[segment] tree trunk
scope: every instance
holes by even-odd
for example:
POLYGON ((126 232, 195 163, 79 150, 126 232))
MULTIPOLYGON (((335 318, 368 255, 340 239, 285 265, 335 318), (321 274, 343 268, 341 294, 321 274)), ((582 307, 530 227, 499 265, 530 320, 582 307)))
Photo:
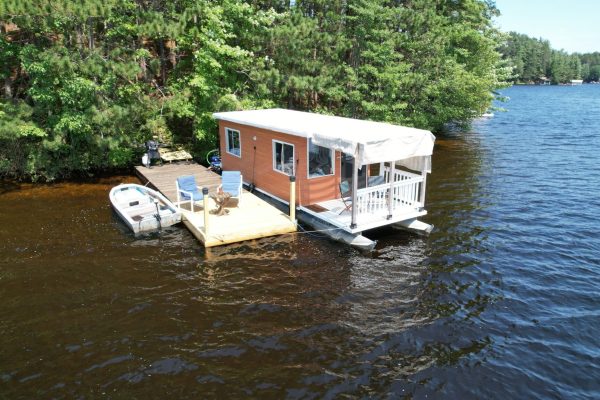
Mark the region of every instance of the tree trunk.
POLYGON ((13 98, 18 98, 20 93, 24 91, 23 87, 24 83, 23 84, 24 79, 21 79, 22 75, 22 70, 20 66, 17 66, 16 77, 14 80, 15 84, 16 82, 16 87, 13 94, 13 98))
MULTIPOLYGON (((148 81, 147 66, 146 58, 144 57, 140 57, 139 64, 141 71, 140 75, 139 73, 137 77, 137 78, 142 80, 146 83, 148 81)), ((136 44, 135 40, 133 44, 133 45, 136 50, 144 48, 144 38, 140 35, 136 44)), ((139 25, 140 23, 139 19, 140 18, 136 17, 136 24, 139 25)))
POLYGON ((145 57, 141 57, 139 61, 140 68, 141 70, 140 79, 142 79, 145 83, 147 80, 147 66, 146 59, 145 57))
POLYGON ((165 49, 164 40, 160 39, 158 40, 159 48, 160 61, 161 69, 161 78, 162 86, 166 86, 166 77, 167 73, 166 68, 166 64, 165 49))
MULTIPOLYGON (((147 64, 146 58, 142 56, 139 60, 139 64, 141 71, 139 75, 138 73, 138 79, 140 79, 146 82, 148 81, 148 77, 147 64)), ((137 43, 134 42, 134 47, 136 50, 139 49, 144 48, 144 39, 140 36, 137 43)))
POLYGON ((93 20, 90 16, 90 18, 88 18, 88 25, 89 33, 88 42, 88 46, 89 50, 93 50, 94 48, 95 43, 94 40, 94 27, 93 20))
MULTIPOLYGON (((318 95, 317 90, 316 91, 313 85, 313 87, 311 90, 311 96, 310 100, 312 103, 313 110, 317 108, 318 99, 318 95)), ((316 63, 317 57, 317 47, 313 48, 313 62, 316 63)))
POLYGON ((169 60, 172 68, 175 68, 177 62, 176 55, 176 44, 175 40, 168 40, 167 42, 168 54, 169 60))
POLYGON ((5 98, 7 99, 11 99, 12 97, 12 80, 9 73, 9 75, 5 78, 4 85, 5 98))
POLYGON ((76 30, 76 40, 77 46, 80 52, 84 51, 83 50, 83 30, 81 25, 77 25, 76 30))

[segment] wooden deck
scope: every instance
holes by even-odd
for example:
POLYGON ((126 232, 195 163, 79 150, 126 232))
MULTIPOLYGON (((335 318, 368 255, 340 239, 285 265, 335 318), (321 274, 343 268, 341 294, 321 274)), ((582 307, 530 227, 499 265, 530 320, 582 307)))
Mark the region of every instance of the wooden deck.
MULTIPOLYGON (((205 247, 210 247, 270 236, 279 235, 296 231, 296 223, 290 217, 251 193, 243 190, 241 202, 233 200, 227 209, 230 213, 220 216, 208 213, 208 231, 206 231, 203 208, 195 205, 193 214, 189 208, 189 202, 182 205, 183 222, 197 239, 201 241, 205 247)), ((183 175, 193 175, 199 186, 208 188, 210 193, 214 193, 221 182, 221 177, 217 174, 200 165, 193 162, 166 164, 149 168, 142 166, 135 167, 136 174, 145 183, 161 192, 170 200, 175 203, 177 199, 175 184, 176 178, 183 175)), ((216 210, 216 205, 213 200, 208 198, 208 210, 216 210)))

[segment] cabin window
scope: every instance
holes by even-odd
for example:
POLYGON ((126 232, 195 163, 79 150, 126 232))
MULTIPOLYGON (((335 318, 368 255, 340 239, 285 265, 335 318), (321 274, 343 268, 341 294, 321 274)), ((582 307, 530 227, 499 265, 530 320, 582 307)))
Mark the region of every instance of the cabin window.
POLYGON ((333 164, 333 150, 328 148, 313 144, 309 138, 308 155, 308 174, 309 178, 332 175, 334 173, 333 164))
POLYGON ((226 135, 226 152, 237 157, 241 157, 241 145, 240 132, 237 130, 235 130, 228 128, 225 129, 226 135))
POLYGON ((294 150, 294 145, 287 143, 277 141, 273 140, 273 166, 274 170, 279 171, 287 175, 295 175, 295 165, 294 161, 295 157, 294 150))

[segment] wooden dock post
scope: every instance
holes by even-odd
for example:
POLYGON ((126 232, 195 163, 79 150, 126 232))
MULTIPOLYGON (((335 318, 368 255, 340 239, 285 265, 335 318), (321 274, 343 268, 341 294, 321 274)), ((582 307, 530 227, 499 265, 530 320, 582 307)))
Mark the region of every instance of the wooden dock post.
POLYGON ((393 214, 394 196, 394 190, 395 178, 394 173, 396 162, 397 161, 392 161, 394 162, 390 162, 390 177, 388 199, 388 212, 387 219, 389 220, 391 219, 393 214))
POLYGON ((207 187, 203 187, 202 191, 203 195, 203 202, 204 224, 204 232, 207 237, 208 237, 209 227, 209 217, 208 200, 208 196, 209 190, 207 187))
POLYGON ((292 175, 289 177, 290 181, 290 198, 289 203, 290 211, 289 209, 290 217, 290 218, 293 223, 296 219, 295 212, 296 214, 295 196, 296 192, 295 185, 296 177, 292 175))

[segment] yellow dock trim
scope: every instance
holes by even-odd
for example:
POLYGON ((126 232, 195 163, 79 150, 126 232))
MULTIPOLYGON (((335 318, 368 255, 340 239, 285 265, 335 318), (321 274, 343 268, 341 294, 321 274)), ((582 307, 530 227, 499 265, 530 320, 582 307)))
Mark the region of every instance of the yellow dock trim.
MULTIPOLYGON (((204 226, 204 211, 200 203, 194 206, 194 214, 189 210, 189 202, 183 204, 182 211, 184 224, 199 241, 206 247, 211 247, 248 240, 289 233, 297 231, 296 222, 291 220, 289 216, 268 203, 249 192, 243 190, 241 202, 231 198, 227 214, 220 216, 210 213, 208 218, 208 237, 205 233, 204 226)), ((176 203, 175 186, 175 181, 178 176, 185 175, 194 175, 199 186, 209 188, 210 192, 214 192, 220 181, 220 176, 197 164, 187 164, 183 165, 170 164, 161 166, 153 166, 151 170, 144 167, 136 167, 136 172, 142 180, 148 182, 172 201, 176 203)), ((208 200, 208 209, 213 210, 217 208, 212 198, 208 200)))

